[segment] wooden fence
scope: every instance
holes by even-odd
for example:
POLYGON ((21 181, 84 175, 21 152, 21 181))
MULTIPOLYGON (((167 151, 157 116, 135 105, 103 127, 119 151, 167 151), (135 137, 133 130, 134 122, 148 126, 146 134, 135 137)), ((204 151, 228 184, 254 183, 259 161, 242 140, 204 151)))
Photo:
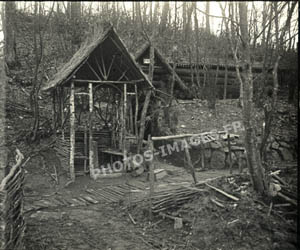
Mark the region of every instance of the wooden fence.
POLYGON ((24 249, 23 243, 23 239, 25 227, 25 224, 23 216, 23 197, 24 175, 24 171, 22 167, 23 156, 18 149, 16 159, 16 164, 12 167, 9 173, 2 181, 0 185, 0 250, 15 250, 24 249))

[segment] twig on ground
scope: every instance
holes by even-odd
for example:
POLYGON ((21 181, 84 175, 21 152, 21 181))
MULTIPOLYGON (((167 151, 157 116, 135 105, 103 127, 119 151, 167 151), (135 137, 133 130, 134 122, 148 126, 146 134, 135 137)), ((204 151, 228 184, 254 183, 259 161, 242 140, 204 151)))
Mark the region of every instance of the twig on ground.
POLYGON ((227 193, 226 192, 211 185, 207 183, 205 183, 207 186, 222 194, 227 197, 235 201, 239 201, 239 198, 236 197, 227 193))

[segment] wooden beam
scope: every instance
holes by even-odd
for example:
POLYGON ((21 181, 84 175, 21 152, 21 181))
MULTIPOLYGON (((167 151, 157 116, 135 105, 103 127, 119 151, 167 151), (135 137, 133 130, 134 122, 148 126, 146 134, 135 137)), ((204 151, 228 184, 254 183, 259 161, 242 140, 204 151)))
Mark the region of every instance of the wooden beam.
POLYGON ((87 80, 79 79, 75 79, 74 82, 77 83, 87 83, 85 84, 89 83, 102 84, 133 84, 141 82, 143 82, 146 80, 142 79, 126 81, 119 81, 103 80, 87 80))
POLYGON ((94 179, 94 159, 93 142, 93 121, 92 117, 93 111, 93 85, 90 81, 89 84, 89 163, 90 177, 94 179))
POLYGON ((70 176, 72 181, 75 181, 75 172, 74 165, 75 147, 75 97, 74 92, 75 94, 75 88, 73 80, 71 83, 70 103, 70 176))

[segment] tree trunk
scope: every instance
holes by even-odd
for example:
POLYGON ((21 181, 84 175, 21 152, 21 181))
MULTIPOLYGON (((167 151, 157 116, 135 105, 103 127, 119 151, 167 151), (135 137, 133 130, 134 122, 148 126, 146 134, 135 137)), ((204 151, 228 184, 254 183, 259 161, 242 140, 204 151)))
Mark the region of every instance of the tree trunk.
POLYGON ((78 2, 74 1, 75 2, 71 2, 70 11, 71 16, 72 34, 72 50, 74 54, 75 52, 79 46, 81 41, 81 37, 80 30, 78 27, 79 23, 80 23, 81 13, 81 3, 79 0, 78 2))
POLYGON ((271 97, 266 97, 267 99, 271 99, 270 103, 265 103, 265 128, 264 128, 260 150, 261 157, 265 158, 266 154, 266 148, 267 140, 271 132, 274 113, 276 109, 278 89, 279 88, 278 77, 278 70, 279 62, 282 56, 283 50, 283 39, 288 29, 289 31, 291 18, 296 5, 295 1, 291 7, 288 11, 288 15, 285 24, 280 34, 279 25, 279 18, 278 7, 277 2, 273 2, 274 11, 275 17, 275 30, 276 50, 277 57, 273 67, 273 73, 272 71, 273 79, 273 89, 271 97))
POLYGON ((14 18, 15 20, 16 10, 16 5, 14 1, 6 1, 5 4, 5 16, 6 14, 5 20, 6 26, 9 27, 6 31, 5 38, 5 52, 6 62, 9 67, 11 67, 15 66, 17 61, 16 50, 16 40, 15 29, 16 31, 15 23, 14 18))
POLYGON ((5 40, 6 32, 5 11, 5 9, 2 9, 1 14, 2 21, 2 25, 0 25, 0 55, 1 53, 0 61, 0 181, 4 178, 7 165, 7 160, 6 139, 6 113, 5 109, 6 99, 6 89, 7 81, 5 69, 5 60, 4 62, 6 48, 2 46, 6 46, 5 40), (2 52, 3 52, 5 53, 3 55, 2 52))
POLYGON ((239 2, 239 13, 240 21, 239 25, 242 43, 241 60, 242 58, 243 71, 241 72, 241 76, 242 80, 241 84, 243 88, 243 121, 245 129, 245 144, 247 156, 248 164, 249 171, 252 179, 254 189, 260 194, 266 194, 267 188, 263 169, 259 152, 258 153, 256 135, 254 125, 253 95, 253 80, 251 60, 251 55, 249 43, 248 29, 247 12, 247 7, 245 2, 239 2))
POLYGON ((160 25, 160 29, 161 35, 166 29, 167 24, 169 9, 169 3, 170 2, 166 1, 163 6, 161 20, 160 25))
POLYGON ((206 16, 205 14, 206 20, 206 29, 207 33, 210 33, 210 19, 209 21, 210 16, 209 18, 210 12, 210 3, 208 0, 206 3, 206 16))
MULTIPOLYGON (((144 137, 145 128, 145 124, 147 112, 150 101, 151 94, 151 90, 148 90, 145 98, 141 115, 140 122, 140 128, 139 133, 138 146, 137 153, 140 153, 140 149, 141 150, 144 137)), ((154 48, 152 44, 150 44, 150 56, 149 75, 149 79, 152 83, 153 78, 154 66, 154 48)))

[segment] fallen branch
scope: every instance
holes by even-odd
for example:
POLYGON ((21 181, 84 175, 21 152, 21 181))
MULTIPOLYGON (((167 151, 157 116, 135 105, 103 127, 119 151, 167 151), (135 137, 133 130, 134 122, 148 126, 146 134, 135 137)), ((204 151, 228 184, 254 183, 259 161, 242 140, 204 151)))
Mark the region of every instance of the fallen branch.
POLYGON ((297 206, 297 201, 288 197, 284 195, 280 192, 278 192, 278 196, 282 198, 288 202, 292 203, 293 205, 297 206))
POLYGON ((222 190, 210 185, 211 184, 205 183, 207 186, 222 194, 227 197, 235 201, 239 201, 239 198, 238 198, 234 196, 229 194, 222 190))
POLYGON ((212 198, 210 198, 211 201, 218 206, 222 208, 225 208, 225 206, 221 203, 212 198))
POLYGON ((130 219, 133 224, 136 225, 137 224, 135 220, 133 218, 129 212, 128 214, 130 219))

